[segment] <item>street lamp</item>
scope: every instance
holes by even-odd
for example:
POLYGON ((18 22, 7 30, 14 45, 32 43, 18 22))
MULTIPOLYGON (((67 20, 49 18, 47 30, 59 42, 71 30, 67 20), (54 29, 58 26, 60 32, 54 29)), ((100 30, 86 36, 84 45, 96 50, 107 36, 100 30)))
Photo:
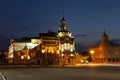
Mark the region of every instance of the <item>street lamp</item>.
POLYGON ((58 62, 57 60, 59 66, 61 63, 61 59, 60 61, 61 57, 60 54, 61 56, 61 51, 60 50, 56 50, 56 51, 58 58, 58 62))
POLYGON ((61 55, 62 66, 64 66, 65 63, 64 54, 63 52, 61 55))
POLYGON ((30 56, 28 54, 27 58, 28 62, 28 67, 30 64, 30 56))
POLYGON ((94 50, 90 50, 90 53, 92 60, 93 63, 93 54, 96 52, 94 50))
POLYGON ((92 55, 96 52, 94 50, 90 50, 90 52, 92 55))
POLYGON ((27 59, 30 60, 30 56, 28 54, 27 59))
POLYGON ((42 49, 42 53, 45 53, 45 51, 46 50, 42 49))
POLYGON ((62 55, 61 53, 62 57, 64 56, 63 52, 62 55))
POLYGON ((25 56, 27 55, 22 55, 21 58, 23 61, 24 59, 28 60, 28 64, 29 64, 30 56, 29 55, 25 56))
POLYGON ((72 57, 74 57, 74 55, 72 54, 69 55, 72 57))
POLYGON ((44 49, 42 49, 42 52, 45 56, 45 65, 48 66, 48 58, 47 60, 48 57, 47 56, 48 50, 44 49))
POLYGON ((21 57, 22 61, 24 58, 23 54, 21 57))

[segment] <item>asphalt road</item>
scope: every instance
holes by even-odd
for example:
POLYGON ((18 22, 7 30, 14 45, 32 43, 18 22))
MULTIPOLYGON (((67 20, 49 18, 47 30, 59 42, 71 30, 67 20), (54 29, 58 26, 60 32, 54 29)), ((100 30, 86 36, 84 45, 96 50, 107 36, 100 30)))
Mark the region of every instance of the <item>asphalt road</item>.
MULTIPOLYGON (((74 67, 76 68, 72 67, 48 67, 50 68, 46 67, 33 67, 35 68, 25 67, 20 68, 15 67, 13 68, 14 67, 6 68, 0 68, 1 73, 8 79, 5 80, 120 80, 120 68, 118 65, 117 67, 111 66, 113 67, 109 66, 94 66, 90 67, 86 66, 88 67, 74 67)), ((4 80, 1 78, 0 76, 0 80, 4 80)))

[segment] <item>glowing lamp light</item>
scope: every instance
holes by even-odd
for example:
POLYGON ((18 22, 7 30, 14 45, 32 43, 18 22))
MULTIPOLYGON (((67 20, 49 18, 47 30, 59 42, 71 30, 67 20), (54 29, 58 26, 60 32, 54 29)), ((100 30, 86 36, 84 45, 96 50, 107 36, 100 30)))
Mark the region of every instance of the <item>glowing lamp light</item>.
POLYGON ((81 60, 82 64, 84 61, 85 60, 81 60))
POLYGON ((64 54, 61 55, 64 56, 64 54))
POLYGON ((28 56, 27 58, 29 61, 30 57, 30 56, 28 56))
POLYGON ((63 52, 64 51, 63 47, 61 51, 63 52))
POLYGON ((70 51, 73 52, 73 51, 72 47, 70 51))
POLYGON ((72 54, 70 54, 70 56, 75 56, 72 54))
POLYGON ((45 50, 43 48, 42 53, 45 53, 45 50))
POLYGON ((52 54, 54 53, 54 50, 51 50, 52 54))
POLYGON ((94 50, 90 50, 90 53, 93 54, 96 52, 94 50))
POLYGON ((24 56, 21 56, 21 59, 24 59, 24 56))
POLYGON ((59 52, 61 51, 57 50, 57 54, 61 53, 59 52))
POLYGON ((10 58, 13 58, 13 54, 12 55, 11 53, 10 58))
POLYGON ((86 63, 90 62, 86 60, 86 63))

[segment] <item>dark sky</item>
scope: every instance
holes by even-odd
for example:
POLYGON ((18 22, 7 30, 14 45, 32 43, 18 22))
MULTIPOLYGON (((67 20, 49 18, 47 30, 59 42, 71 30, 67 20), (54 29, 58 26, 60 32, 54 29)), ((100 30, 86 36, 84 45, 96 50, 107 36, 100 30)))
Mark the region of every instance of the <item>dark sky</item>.
POLYGON ((73 34, 74 35, 78 35, 85 34, 88 36, 84 36, 76 37, 76 41, 78 41, 82 43, 88 44, 97 40, 100 40, 100 38, 105 28, 107 33, 108 34, 110 39, 120 39, 120 35, 119 37, 120 31, 120 0, 0 0, 0 45, 0 50, 3 49, 3 45, 5 46, 5 44, 1 44, 6 41, 10 41, 8 40, 12 38, 17 38, 33 36, 37 36, 39 33, 40 32, 46 32, 50 29, 57 32, 58 28, 60 24, 60 21, 63 16, 62 12, 64 11, 64 16, 67 21, 67 25, 68 25, 70 30, 73 34))

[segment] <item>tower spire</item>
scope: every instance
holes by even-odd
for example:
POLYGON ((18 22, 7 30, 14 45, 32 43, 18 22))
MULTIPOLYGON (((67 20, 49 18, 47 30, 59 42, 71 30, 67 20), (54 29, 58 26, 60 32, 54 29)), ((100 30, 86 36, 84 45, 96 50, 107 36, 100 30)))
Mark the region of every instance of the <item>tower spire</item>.
POLYGON ((64 17, 64 9, 62 13, 63 15, 63 19, 64 17))
POLYGON ((106 29, 104 27, 104 33, 106 33, 106 29))
POLYGON ((63 16, 61 20, 61 25, 59 27, 58 32, 64 32, 69 33, 69 31, 68 27, 66 23, 66 21, 64 17, 64 11, 62 12, 63 16))
POLYGON ((64 9, 62 12, 62 16, 63 16, 61 21, 66 21, 64 17, 64 9))
POLYGON ((106 29, 104 27, 104 32, 101 38, 102 38, 102 42, 107 42, 108 40, 108 35, 106 33, 106 29))

